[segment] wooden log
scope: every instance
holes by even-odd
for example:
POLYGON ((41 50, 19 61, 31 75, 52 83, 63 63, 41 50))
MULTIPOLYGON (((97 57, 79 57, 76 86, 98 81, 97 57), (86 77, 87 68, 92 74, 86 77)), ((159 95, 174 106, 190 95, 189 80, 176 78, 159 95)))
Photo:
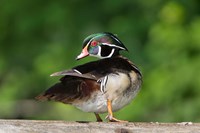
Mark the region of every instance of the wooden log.
POLYGON ((200 133, 200 123, 193 123, 189 122, 181 123, 136 123, 128 122, 130 123, 100 122, 77 122, 57 121, 53 121, 31 120, 9 120, 1 119, 0 122, 0 133, 200 133))

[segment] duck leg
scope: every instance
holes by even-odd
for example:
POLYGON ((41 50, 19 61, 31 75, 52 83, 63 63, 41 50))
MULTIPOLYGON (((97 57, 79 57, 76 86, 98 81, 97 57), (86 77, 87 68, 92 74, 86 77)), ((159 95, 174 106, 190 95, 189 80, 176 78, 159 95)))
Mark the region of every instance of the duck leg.
POLYGON ((94 113, 96 117, 97 121, 98 122, 102 122, 102 120, 100 116, 98 115, 100 114, 94 113))
POLYGON ((110 122, 127 122, 129 121, 120 120, 114 117, 113 115, 112 108, 112 104, 110 100, 108 98, 107 102, 108 116, 105 118, 108 118, 110 122))

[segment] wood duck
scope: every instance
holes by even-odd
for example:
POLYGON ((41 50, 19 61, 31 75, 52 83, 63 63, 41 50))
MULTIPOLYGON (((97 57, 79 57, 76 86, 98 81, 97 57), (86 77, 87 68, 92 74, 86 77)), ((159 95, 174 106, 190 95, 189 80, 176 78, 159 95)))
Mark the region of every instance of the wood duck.
POLYGON ((70 104, 85 112, 90 112, 94 113, 98 122, 103 121, 98 114, 108 112, 106 119, 112 122, 123 122, 123 120, 119 120, 113 116, 113 112, 118 110, 129 104, 136 95, 140 89, 142 81, 142 76, 140 70, 130 61, 126 58, 120 55, 118 51, 123 50, 128 51, 126 47, 123 44, 114 34, 106 32, 102 33, 92 34, 86 38, 83 42, 83 48, 81 54, 77 56, 77 60, 81 59, 87 56, 95 56, 101 58, 100 60, 91 62, 81 65, 75 67, 69 70, 62 71, 54 73, 50 76, 63 76, 60 81, 51 87, 43 93, 36 97, 36 99, 41 100, 52 100, 61 102, 66 104, 70 104))

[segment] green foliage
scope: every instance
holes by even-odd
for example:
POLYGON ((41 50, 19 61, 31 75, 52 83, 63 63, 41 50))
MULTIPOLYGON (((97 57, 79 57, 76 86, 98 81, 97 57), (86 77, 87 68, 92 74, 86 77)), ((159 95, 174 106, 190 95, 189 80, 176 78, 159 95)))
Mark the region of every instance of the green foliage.
POLYGON ((52 102, 36 102, 33 98, 56 82, 60 78, 50 78, 49 75, 54 72, 70 68, 77 65, 90 61, 95 59, 90 57, 79 61, 74 60, 81 50, 83 39, 90 34, 105 31, 116 33, 129 50, 129 53, 122 53, 136 63, 142 71, 143 75, 143 85, 141 91, 134 101, 128 106, 116 113, 118 118, 133 121, 151 121, 168 122, 187 121, 200 122, 200 117, 199 113, 200 107, 200 70, 200 16, 199 1, 187 1, 183 0, 177 1, 172 1, 168 0, 164 1, 155 0, 151 1, 140 0, 128 1, 98 1, 94 2, 90 0, 84 1, 79 0, 57 1, 41 1, 37 0, 33 1, 20 0, 16 1, 12 0, 2 0, 0 3, 0 107, 0 118, 44 119, 84 120, 95 120, 93 115, 88 113, 84 113, 71 106, 52 102))

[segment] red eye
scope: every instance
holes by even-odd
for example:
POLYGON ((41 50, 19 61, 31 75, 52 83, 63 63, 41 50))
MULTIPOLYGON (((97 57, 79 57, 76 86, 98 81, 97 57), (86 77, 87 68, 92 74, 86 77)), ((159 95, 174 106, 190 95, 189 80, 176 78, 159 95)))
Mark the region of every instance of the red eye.
POLYGON ((91 44, 91 46, 96 46, 98 44, 97 41, 92 41, 91 44))

